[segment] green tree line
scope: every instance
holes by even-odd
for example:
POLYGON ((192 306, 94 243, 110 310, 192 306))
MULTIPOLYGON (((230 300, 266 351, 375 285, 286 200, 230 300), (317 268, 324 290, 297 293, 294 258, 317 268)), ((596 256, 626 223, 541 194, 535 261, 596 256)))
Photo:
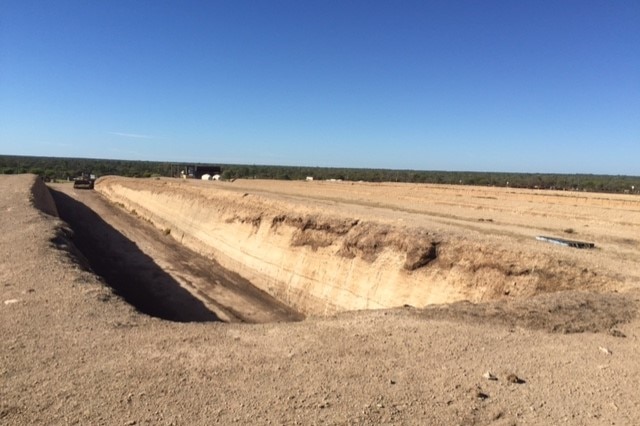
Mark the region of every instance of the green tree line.
MULTIPOLYGON (((474 185, 522 188, 552 189, 597 192, 620 193, 640 193, 640 177, 619 175, 562 174, 509 173, 483 172, 437 171, 311 167, 255 165, 217 164, 222 167, 222 178, 230 180, 239 178, 260 179, 303 180, 310 176, 317 180, 340 180, 374 182, 397 182, 474 185)), ((7 174, 33 173, 52 180, 67 180, 84 173, 92 173, 98 176, 115 175, 131 177, 178 176, 181 170, 185 169, 185 164, 165 162, 70 158, 13 156, 0 156, 0 173, 7 174)))

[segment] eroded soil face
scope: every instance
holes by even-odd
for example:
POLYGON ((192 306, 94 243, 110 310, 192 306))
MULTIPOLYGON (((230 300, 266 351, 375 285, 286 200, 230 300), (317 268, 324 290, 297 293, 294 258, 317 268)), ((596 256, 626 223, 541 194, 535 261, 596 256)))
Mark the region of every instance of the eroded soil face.
POLYGON ((214 186, 224 190, 263 195, 268 198, 287 200, 319 209, 325 212, 336 212, 361 219, 370 218, 380 222, 426 229, 444 236, 458 237, 516 249, 521 246, 531 253, 550 252, 555 255, 572 259, 583 259, 607 271, 620 272, 623 280, 629 279, 634 284, 640 277, 640 268, 634 260, 640 256, 640 198, 633 195, 607 194, 483 187, 413 184, 334 182, 290 182, 255 180, 237 180, 232 183, 222 182, 188 182, 199 189, 214 186), (596 251, 581 251, 558 249, 533 240, 536 235, 548 235, 596 243, 596 251))

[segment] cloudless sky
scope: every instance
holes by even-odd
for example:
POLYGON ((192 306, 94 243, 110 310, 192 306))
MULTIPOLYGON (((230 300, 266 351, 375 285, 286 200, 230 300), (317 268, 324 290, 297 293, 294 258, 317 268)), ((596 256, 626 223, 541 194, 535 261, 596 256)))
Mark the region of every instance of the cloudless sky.
POLYGON ((173 1, 152 0, 66 1, 0 0, 0 154, 226 163, 448 170, 625 174, 640 175, 640 0, 352 1, 347 0, 173 1))

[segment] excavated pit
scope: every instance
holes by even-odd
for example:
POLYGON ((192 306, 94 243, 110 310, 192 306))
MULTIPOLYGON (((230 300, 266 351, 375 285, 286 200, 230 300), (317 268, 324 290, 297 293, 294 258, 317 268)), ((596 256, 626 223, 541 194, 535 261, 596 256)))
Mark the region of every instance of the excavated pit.
MULTIPOLYGON (((563 255, 574 251, 554 250, 556 261, 541 262, 547 258, 515 250, 519 263, 498 263, 502 259, 508 259, 506 251, 491 250, 484 244, 471 251, 461 243, 454 245, 448 235, 434 245, 425 245, 418 256, 396 236, 404 234, 401 229, 370 222, 368 217, 347 220, 305 212, 295 207, 306 200, 287 201, 288 209, 261 209, 261 200, 251 200, 251 214, 239 204, 220 196, 229 188, 207 186, 207 191, 195 191, 185 197, 190 215, 197 208, 203 194, 208 194, 205 204, 222 229, 230 224, 241 224, 248 233, 235 233, 237 245, 251 253, 255 237, 263 233, 268 237, 280 234, 281 252, 293 257, 298 252, 308 255, 311 262, 320 258, 326 270, 337 266, 329 260, 348 263, 362 259, 374 271, 381 267, 424 278, 428 271, 453 274, 456 269, 450 265, 458 264, 458 273, 465 281, 450 279, 449 286, 472 289, 462 301, 422 307, 425 298, 412 297, 402 310, 425 319, 544 330, 554 333, 608 332, 615 337, 625 337, 625 333, 616 327, 636 317, 639 296, 633 261, 626 264, 625 275, 610 275, 602 265, 594 265, 592 269, 563 255), (517 296, 495 293, 505 281, 527 279, 531 286, 517 296), (380 263, 390 251, 402 250, 392 263, 380 263), (626 275, 635 284, 625 289, 619 282, 626 275), (362 233, 363 226, 383 232, 362 233), (479 303, 468 303, 478 294, 483 295, 479 303), (322 257, 328 249, 333 257, 322 257), (525 267, 534 261, 536 268, 525 267), (487 276, 494 279, 488 286, 487 276)), ((133 214, 109 201, 94 191, 73 191, 70 185, 52 185, 62 216, 75 226, 75 232, 58 218, 58 209, 50 192, 42 181, 33 176, 10 177, 3 193, 14 204, 4 204, 2 219, 6 227, 20 223, 24 228, 24 238, 44 238, 82 265, 89 262, 73 243, 84 249, 94 268, 103 272, 103 279, 141 311, 160 318, 176 321, 230 321, 263 322, 284 321, 303 318, 300 314, 285 307, 263 290, 258 290, 236 273, 220 268, 216 261, 185 249, 186 236, 178 234, 180 242, 158 228, 147 215, 133 214), (50 221, 45 235, 34 234, 34 223, 50 221), (28 204, 42 213, 38 217, 28 210, 28 204)), ((151 181, 128 181, 138 201, 150 201, 135 194, 154 186, 151 181)), ((601 238, 604 248, 582 254, 587 259, 598 260, 614 247, 601 238)), ((179 184, 179 193, 165 189, 161 181, 154 189, 159 194, 168 192, 174 201, 192 185, 179 184)), ((369 286, 373 297, 383 282, 374 278, 369 286)), ((56 282, 52 276, 51 287, 74 285, 63 278, 56 282)), ((111 300, 109 292, 102 289, 98 300, 105 302, 111 300)), ((32 261, 37 264, 42 253, 34 252, 32 261)), ((391 283, 402 293, 402 280, 391 283)), ((47 276, 46 262, 38 276, 47 276)), ((357 314, 347 313, 344 318, 358 318, 357 314)), ((179 212, 180 201, 170 208, 179 212)), ((177 231, 185 222, 175 221, 177 231)), ((200 219, 190 222, 200 224, 207 221, 200 219)), ((23 264, 19 263, 14 266, 19 272, 23 264)), ((254 198, 241 194, 240 199, 254 198)), ((363 277, 354 276, 357 283, 363 277)), ((308 288, 310 294, 318 289, 308 288)))
MULTIPOLYGON (((638 293, 635 286, 626 288, 602 267, 591 270, 569 257, 545 256, 486 245, 469 246, 446 237, 441 239, 423 229, 408 230, 365 219, 323 214, 299 208, 307 201, 287 199, 284 204, 273 203, 274 196, 251 197, 246 193, 236 194, 224 187, 192 190, 191 184, 117 179, 102 191, 112 195, 111 200, 93 191, 76 191, 69 185, 54 185, 50 191, 40 180, 35 179, 28 198, 33 206, 46 214, 61 217, 52 244, 101 275, 104 281, 141 312, 163 319, 182 322, 215 321, 257 323, 298 320, 322 306, 330 314, 355 309, 337 303, 370 301, 380 297, 377 293, 386 286, 387 304, 394 308, 403 297, 405 309, 424 308, 413 310, 420 318, 492 323, 500 326, 532 328, 564 333, 607 330, 616 337, 625 337, 615 326, 628 321, 637 314, 638 293), (288 292, 302 297, 290 299, 299 310, 293 310, 271 294, 281 292, 282 286, 258 289, 239 273, 223 268, 216 259, 202 254, 207 246, 186 231, 214 224, 218 229, 199 236, 213 236, 223 255, 238 247, 246 262, 245 268, 254 269, 276 252, 287 267, 292 261, 302 269, 289 270, 288 287, 306 286, 306 292, 288 292), (318 286, 299 272, 307 270, 335 271, 345 264, 351 269, 351 280, 342 283, 353 291, 347 300, 318 299, 318 286), (446 275, 445 284, 457 291, 451 298, 433 306, 429 303, 431 276, 446 275), (173 221, 159 225, 163 212, 159 208, 153 216, 145 206, 164 195, 168 196, 168 211, 173 214, 173 221), (363 288, 363 277, 356 274, 358 263, 365 265, 370 274, 363 288), (268 251, 255 251, 260 236, 270 243, 268 251), (380 268, 397 273, 396 281, 386 281, 380 268), (424 291, 411 294, 402 287, 408 284, 424 291), (123 192, 125 187, 134 190, 126 197, 112 197, 123 192), (202 217, 202 205, 212 215, 202 217), (201 249, 199 254, 189 249, 187 245, 201 249), (311 265, 300 262, 300 254, 311 265), (370 291, 365 298, 362 289, 370 291)), ((336 289, 336 283, 320 282, 322 288, 336 289)))
POLYGON ((232 184, 210 184, 172 180, 139 180, 108 176, 97 181, 96 190, 123 210, 165 232, 167 237, 244 278, 275 299, 305 315, 331 315, 343 311, 392 308, 407 305, 418 307, 462 301, 483 302, 512 298, 526 298, 541 294, 577 289, 595 291, 609 290, 616 277, 594 270, 574 257, 549 253, 538 248, 504 243, 504 237, 481 233, 471 237, 442 234, 422 227, 397 225, 397 217, 409 218, 401 211, 375 213, 381 216, 391 215, 392 221, 379 221, 369 214, 370 206, 351 205, 346 214, 337 207, 328 210, 326 202, 283 196, 274 192, 251 193, 236 189, 232 184), (365 218, 353 216, 352 212, 361 213, 365 218))
POLYGON ((118 294, 140 312, 163 319, 180 322, 207 322, 214 321, 254 323, 301 320, 303 316, 287 307, 236 274, 225 270, 212 261, 178 244, 145 222, 110 204, 94 191, 78 191, 66 185, 50 189, 59 215, 71 228, 68 237, 95 273, 118 294), (137 231, 128 236, 108 222, 114 222, 125 229, 137 231), (93 208, 101 211, 99 215, 93 208))

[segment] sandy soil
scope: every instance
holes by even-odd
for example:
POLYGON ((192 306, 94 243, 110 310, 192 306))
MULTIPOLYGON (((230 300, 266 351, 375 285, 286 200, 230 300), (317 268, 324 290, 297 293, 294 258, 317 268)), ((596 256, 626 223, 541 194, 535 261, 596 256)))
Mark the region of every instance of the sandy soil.
MULTIPOLYGON (((55 208, 32 176, 0 176, 0 184, 0 386, 0 423, 11 425, 36 424, 174 424, 577 424, 639 424, 640 401, 636 396, 636 384, 640 379, 640 322, 636 314, 640 296, 637 291, 638 203, 633 197, 588 196, 571 201, 581 208, 566 207, 562 195, 549 195, 559 203, 532 209, 520 222, 507 194, 503 201, 479 198, 478 203, 490 202, 493 210, 462 214, 414 213, 411 200, 386 219, 429 221, 441 231, 500 239, 506 235, 537 250, 560 250, 528 239, 541 229, 560 231, 572 225, 580 238, 592 239, 602 248, 596 252, 568 252, 581 261, 597 252, 599 267, 617 271, 622 280, 617 292, 593 293, 574 291, 540 295, 529 299, 506 300, 473 305, 464 302, 424 309, 404 308, 380 311, 346 313, 327 318, 309 318, 301 322, 258 324, 225 324, 219 321, 183 322, 163 320, 139 312, 94 274, 84 269, 70 241, 68 226, 52 214, 55 208), (582 213, 580 219, 565 217, 570 211, 582 213), (535 217, 545 211, 553 221, 535 217), (490 371, 498 380, 482 377, 490 371), (504 221, 504 230, 492 230, 504 221), (501 205, 507 213, 498 214, 501 205)), ((366 213, 382 207, 371 205, 383 202, 343 200, 338 194, 346 183, 336 183, 336 194, 324 189, 308 203, 337 204, 366 213)), ((304 197, 294 186, 277 189, 275 183, 236 182, 233 191, 277 191, 276 197, 304 197)), ((417 199, 422 199, 429 188, 416 187, 417 199)), ((516 191, 513 195, 526 205, 526 194, 516 191)), ((456 206, 434 208, 455 213, 456 206)), ((535 202, 547 195, 530 195, 535 202)))

